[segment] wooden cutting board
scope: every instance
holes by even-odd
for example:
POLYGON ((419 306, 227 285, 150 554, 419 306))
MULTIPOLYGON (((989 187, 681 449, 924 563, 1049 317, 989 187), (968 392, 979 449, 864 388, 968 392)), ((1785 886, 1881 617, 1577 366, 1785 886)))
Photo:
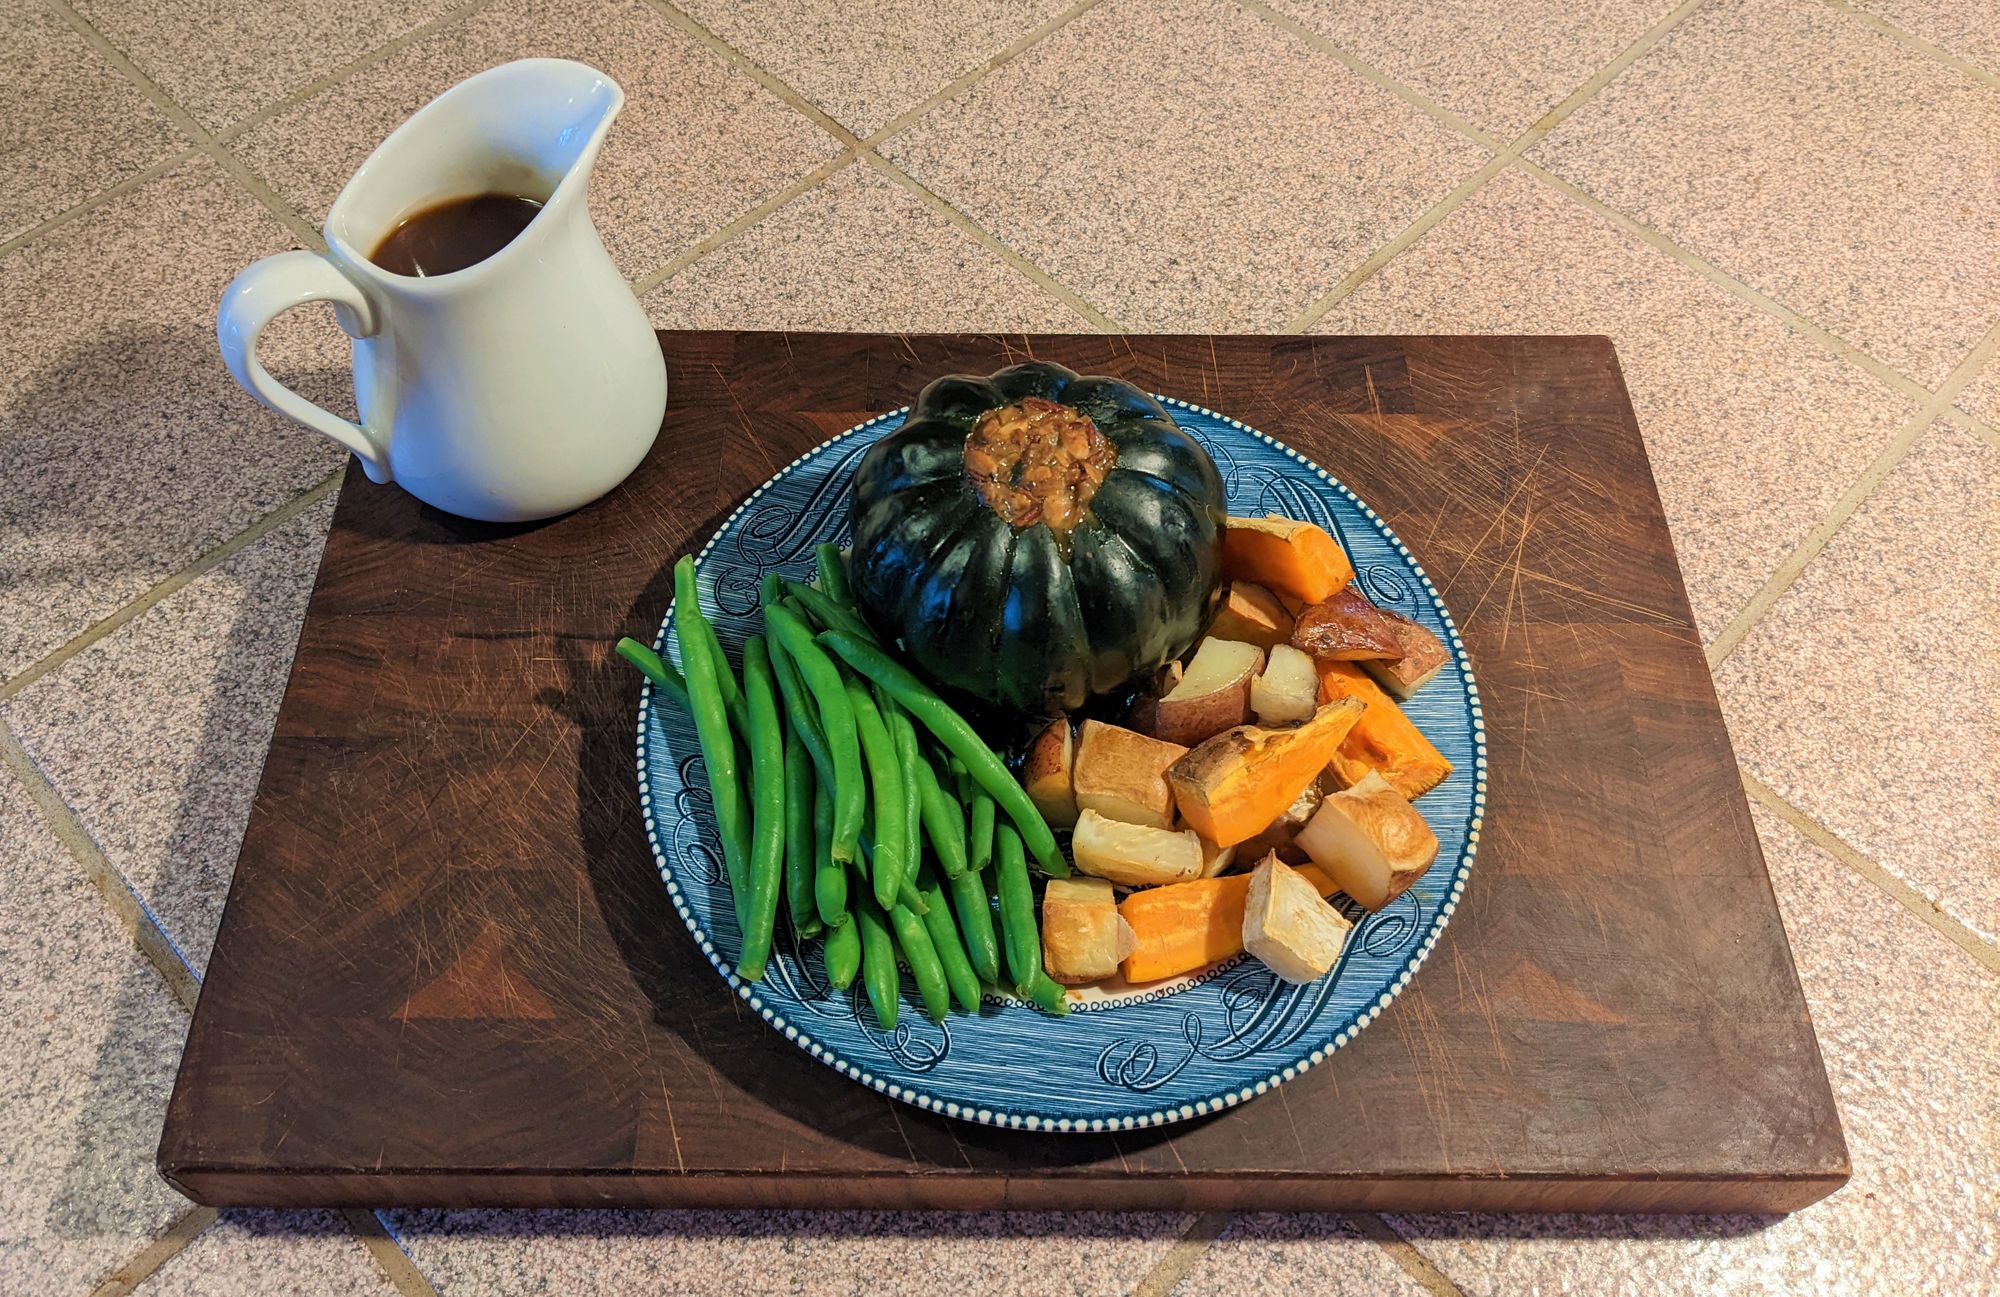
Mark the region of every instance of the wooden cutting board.
POLYGON ((212 1205, 755 1205, 781 1207, 1786 1211, 1828 1194, 1849 1176, 1845 1145, 1637 428, 1607 339, 915 336, 663 333, 672 393, 661 441, 634 477, 604 501, 544 525, 466 524, 350 473, 336 514, 164 1130, 159 1165, 182 1192, 212 1205), (1402 536, 1445 594, 1475 661, 1490 729, 1491 803, 1466 899, 1418 979, 1357 1041, 1293 1083, 1221 1116, 1117 1136, 1041 1135, 984 1128, 903 1106, 843 1078, 763 1026, 708 968, 671 908, 643 838, 633 772, 638 677, 609 651, 621 633, 650 640, 668 600, 672 558, 699 545, 749 490, 814 443, 908 399, 937 373, 990 370, 1030 356, 1110 374, 1229 413, 1294 445, 1352 485, 1402 536))

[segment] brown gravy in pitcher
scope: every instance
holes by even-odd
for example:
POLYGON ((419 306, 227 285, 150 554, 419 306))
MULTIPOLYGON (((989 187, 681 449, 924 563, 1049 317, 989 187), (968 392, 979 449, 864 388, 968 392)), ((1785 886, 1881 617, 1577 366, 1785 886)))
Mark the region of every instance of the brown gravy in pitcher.
POLYGON ((416 277, 443 275, 470 267, 496 254, 520 234, 542 209, 543 201, 511 194, 487 193, 447 200, 422 209, 403 219, 370 254, 370 261, 392 273, 416 277))

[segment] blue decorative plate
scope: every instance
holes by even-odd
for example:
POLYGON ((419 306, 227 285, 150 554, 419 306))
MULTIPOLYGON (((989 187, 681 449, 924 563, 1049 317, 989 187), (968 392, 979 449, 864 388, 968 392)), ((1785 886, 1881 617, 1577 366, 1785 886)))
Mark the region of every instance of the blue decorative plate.
MULTIPOLYGON (((732 972, 741 937, 726 884, 692 721, 677 707, 656 707, 650 685, 642 696, 637 729, 639 786, 647 833, 676 908, 718 973, 771 1027, 841 1072, 898 1099, 957 1118, 1036 1130, 1097 1131, 1157 1125, 1236 1106, 1320 1062, 1374 1019, 1409 981, 1437 940, 1465 886, 1484 814, 1487 761, 1480 702, 1461 640, 1434 586, 1388 526, 1348 489, 1298 453, 1235 420, 1171 398, 1161 398, 1184 428, 1207 448, 1222 473, 1233 515, 1277 514, 1317 522, 1342 540, 1368 597, 1428 625, 1452 649, 1452 660, 1405 708, 1456 770, 1417 804, 1442 843, 1438 862, 1394 903, 1374 915, 1337 896, 1354 927, 1333 973, 1311 984, 1290 986, 1245 956, 1195 975, 1139 988, 1093 988, 1060 1019, 991 992, 981 1013, 930 1022, 905 976, 905 1007, 895 1031, 880 1031, 858 982, 843 994, 826 984, 815 940, 802 953, 781 913, 776 952, 763 983, 746 985, 732 972)), ((836 436, 778 473, 733 513, 698 557, 700 594, 732 659, 759 625, 757 586, 766 570, 809 580, 817 543, 848 541, 849 477, 865 449, 902 425, 898 410, 836 436)), ((655 647, 668 653, 670 612, 655 647)))

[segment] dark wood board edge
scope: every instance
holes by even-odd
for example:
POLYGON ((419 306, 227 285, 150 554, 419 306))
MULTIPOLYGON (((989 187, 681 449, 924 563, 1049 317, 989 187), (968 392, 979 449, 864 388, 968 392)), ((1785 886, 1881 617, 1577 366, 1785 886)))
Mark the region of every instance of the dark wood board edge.
POLYGON ((1197 1177, 1176 1181, 1047 1175, 1007 1178, 942 1178, 917 1184, 908 1175, 732 1175, 642 1176, 389 1172, 379 1175, 336 1172, 283 1174, 189 1169, 165 1172, 170 1184, 197 1204, 220 1207, 283 1208, 523 1208, 530 1200, 539 1208, 997 1211, 1245 1211, 1321 1213, 1364 1210, 1414 1213, 1786 1214, 1819 1201, 1848 1183, 1846 1172, 1782 1177, 1495 1177, 1439 1178, 1197 1177))

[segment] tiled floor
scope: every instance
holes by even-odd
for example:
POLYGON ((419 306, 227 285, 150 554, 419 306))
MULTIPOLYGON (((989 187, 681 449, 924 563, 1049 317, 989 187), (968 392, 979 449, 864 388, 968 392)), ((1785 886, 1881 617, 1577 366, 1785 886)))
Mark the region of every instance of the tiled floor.
MULTIPOLYGON (((1989 0, 1363 0, 865 0, 469 0, 371 0, 366 4, 0 0, 0 981, 8 1010, 0 1024, 0 1292, 886 1292, 1107 1293, 1996 1293, 2000 1281, 2000 461, 2000 10, 1989 0), (661 325, 824 328, 1609 332, 1617 342, 1711 656, 1856 1160, 1849 1188, 1792 1219, 1211 1218, 214 1213, 181 1203, 150 1171, 161 1110, 326 525, 340 457, 242 397, 216 363, 210 321, 229 274, 260 255, 307 242, 347 172, 397 120, 462 75, 530 52, 578 56, 608 69, 631 93, 593 190, 607 243, 661 325)), ((302 312, 267 337, 268 362, 319 400, 343 401, 343 355, 329 319, 302 312)))

